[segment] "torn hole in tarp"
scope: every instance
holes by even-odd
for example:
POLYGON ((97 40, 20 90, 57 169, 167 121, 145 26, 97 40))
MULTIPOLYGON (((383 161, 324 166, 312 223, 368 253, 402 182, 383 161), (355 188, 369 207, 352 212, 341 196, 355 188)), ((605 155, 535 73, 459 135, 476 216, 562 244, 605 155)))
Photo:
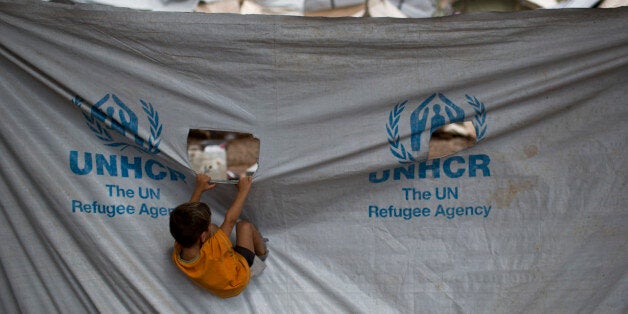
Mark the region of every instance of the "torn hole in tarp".
POLYGON ((253 176, 257 170, 259 163, 260 141, 252 134, 248 133, 205 129, 190 129, 188 136, 187 143, 188 155, 190 166, 196 173, 202 173, 211 177, 212 182, 232 184, 236 184, 242 175, 253 176))
POLYGON ((467 121, 463 122, 460 122, 448 124, 439 128, 432 133, 430 138, 429 145, 428 160, 449 156, 469 148, 477 144, 477 138, 475 129, 471 121, 467 121))

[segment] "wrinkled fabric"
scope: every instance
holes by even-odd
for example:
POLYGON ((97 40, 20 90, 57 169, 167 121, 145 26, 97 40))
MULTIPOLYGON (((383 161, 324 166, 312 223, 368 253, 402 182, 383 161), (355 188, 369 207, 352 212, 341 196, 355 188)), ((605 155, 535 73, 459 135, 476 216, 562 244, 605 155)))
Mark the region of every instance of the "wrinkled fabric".
MULTIPOLYGON (((150 12, 45 3, 0 3, 0 152, 0 236, 0 307, 3 312, 323 312, 409 313, 494 312, 578 312, 625 313, 628 285, 626 186, 628 35, 625 31, 628 9, 564 10, 476 14, 434 19, 333 19, 150 12), (173 240, 168 231, 168 214, 173 207, 188 200, 195 183, 185 147, 189 129, 208 129, 253 133, 260 141, 259 165, 242 217, 253 222, 270 242, 266 269, 238 297, 222 300, 190 282, 171 262, 173 240), (444 158, 427 160, 431 132, 444 124, 471 121, 478 137, 477 145, 444 158)), ((235 186, 223 184, 203 196, 219 221, 236 193, 235 186)))

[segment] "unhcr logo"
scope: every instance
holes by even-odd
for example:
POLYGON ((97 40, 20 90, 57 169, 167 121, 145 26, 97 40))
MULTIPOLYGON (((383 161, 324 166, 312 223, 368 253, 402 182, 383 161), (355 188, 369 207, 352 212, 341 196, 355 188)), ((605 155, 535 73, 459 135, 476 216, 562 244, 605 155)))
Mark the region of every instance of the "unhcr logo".
POLYGON ((148 154, 159 154, 160 137, 163 127, 159 119, 159 114, 150 103, 140 99, 141 104, 147 120, 150 126, 150 134, 146 140, 139 135, 139 120, 137 115, 124 103, 114 94, 108 93, 93 105, 85 104, 83 99, 77 96, 71 101, 82 110, 83 115, 91 132, 108 146, 120 148, 121 151, 127 148, 131 147, 148 154))
MULTIPOLYGON (((86 104, 82 98, 77 96, 72 100, 73 104, 80 108, 90 131, 107 146, 116 147, 121 151, 132 148, 143 153, 154 155, 159 154, 160 137, 163 129, 158 113, 151 103, 140 99, 143 112, 149 125, 150 135, 142 138, 139 134, 139 126, 140 120, 134 111, 115 95, 107 93, 93 105, 86 104)), ((175 169, 168 167, 156 160, 143 158, 139 156, 132 157, 120 155, 108 155, 99 153, 83 152, 72 150, 69 155, 69 168, 75 175, 87 175, 91 173, 101 176, 141 179, 145 177, 155 180, 185 181, 185 175, 175 169)))
MULTIPOLYGON (((393 180, 424 178, 428 177, 429 172, 433 178, 439 178, 444 175, 450 178, 457 178, 467 175, 472 178, 478 175, 491 176, 489 167, 490 159, 488 155, 471 155, 467 157, 453 156, 446 158, 438 158, 427 161, 420 161, 419 153, 429 147, 429 141, 433 133, 443 126, 454 123, 464 122, 466 117, 464 107, 471 109, 467 111, 474 114, 472 121, 475 130, 477 143, 483 139, 486 134, 487 129, 486 112, 484 104, 475 97, 466 94, 466 102, 464 106, 459 106, 441 93, 431 95, 422 102, 409 114, 409 118, 405 115, 410 132, 410 146, 405 146, 400 133, 400 128, 408 100, 396 104, 389 113, 386 125, 387 138, 390 152, 399 163, 405 166, 384 170, 380 173, 374 172, 369 174, 369 181, 373 183, 379 183, 387 181, 391 175, 393 180)), ((422 156, 427 156, 427 152, 423 152, 422 156)))

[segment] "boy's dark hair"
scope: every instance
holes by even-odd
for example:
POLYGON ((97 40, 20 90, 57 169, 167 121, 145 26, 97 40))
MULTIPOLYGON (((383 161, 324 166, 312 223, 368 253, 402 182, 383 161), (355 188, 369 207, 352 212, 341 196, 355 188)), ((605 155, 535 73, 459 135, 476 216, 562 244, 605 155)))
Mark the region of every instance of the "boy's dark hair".
POLYGON ((182 246, 187 248, 192 246, 195 244, 202 233, 207 230, 211 221, 211 212, 209 207, 207 204, 200 202, 191 202, 179 205, 170 213, 170 232, 176 241, 182 246))

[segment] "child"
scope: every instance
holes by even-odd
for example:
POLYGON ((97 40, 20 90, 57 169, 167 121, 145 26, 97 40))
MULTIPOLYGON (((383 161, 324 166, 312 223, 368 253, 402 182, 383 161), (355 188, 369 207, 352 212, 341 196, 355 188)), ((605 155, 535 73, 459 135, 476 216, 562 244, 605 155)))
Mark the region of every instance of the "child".
POLYGON ((170 218, 170 231, 175 239, 173 258, 175 265, 195 282, 220 297, 225 298, 236 296, 244 290, 250 279, 250 267, 253 263, 256 255, 264 260, 268 254, 263 238, 253 224, 247 221, 236 222, 243 208, 244 203, 251 186, 252 179, 249 175, 241 177, 237 186, 238 192, 233 203, 226 213, 224 221, 220 227, 211 223, 211 212, 208 205, 200 202, 202 193, 215 187, 216 183, 210 183, 211 177, 199 173, 196 178, 196 187, 192 195, 190 202, 179 205, 172 212, 170 218), (236 247, 231 244, 229 237, 235 225, 236 231, 236 247))

